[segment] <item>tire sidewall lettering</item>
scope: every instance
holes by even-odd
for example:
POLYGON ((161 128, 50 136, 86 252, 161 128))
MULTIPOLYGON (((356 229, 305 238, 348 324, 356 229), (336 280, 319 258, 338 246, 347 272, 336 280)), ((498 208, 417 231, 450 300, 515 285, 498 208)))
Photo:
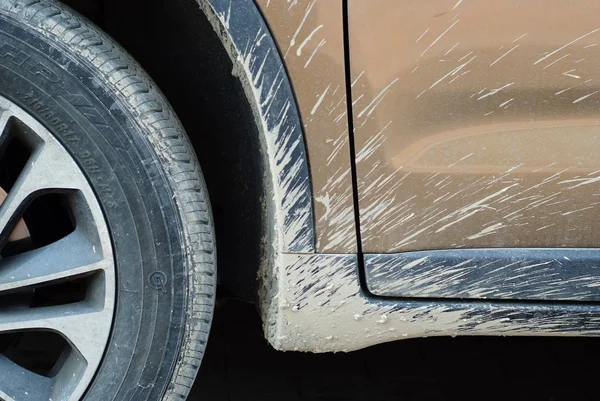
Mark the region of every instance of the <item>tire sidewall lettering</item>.
MULTIPOLYGON (((108 93, 106 87, 98 86, 89 66, 80 65, 76 60, 66 60, 60 49, 50 47, 34 35, 10 23, 2 23, 0 27, 0 94, 17 103, 47 127, 74 157, 90 182, 99 199, 108 223, 117 256, 118 299, 115 326, 105 360, 90 391, 86 396, 85 401, 103 401, 115 399, 127 399, 127 394, 137 394, 144 399, 165 389, 148 385, 148 390, 140 393, 139 382, 157 383, 157 378, 165 375, 161 361, 149 362, 141 365, 123 364, 123 360, 149 357, 156 347, 166 348, 175 341, 184 323, 183 312, 179 317, 173 305, 185 303, 185 273, 172 270, 176 266, 182 266, 181 239, 177 224, 168 224, 179 219, 176 211, 165 207, 159 201, 171 198, 171 190, 157 163, 143 163, 157 158, 119 100, 108 93), (116 374, 123 379, 116 393, 114 378, 116 374), (135 340, 149 335, 153 337, 148 344, 135 340), (146 171, 135 171, 141 165, 148 166, 146 171), (163 320, 165 328, 156 328, 163 320), (17 39, 15 35, 28 40, 17 39)), ((170 351, 162 350, 160 355, 168 359, 170 351)))

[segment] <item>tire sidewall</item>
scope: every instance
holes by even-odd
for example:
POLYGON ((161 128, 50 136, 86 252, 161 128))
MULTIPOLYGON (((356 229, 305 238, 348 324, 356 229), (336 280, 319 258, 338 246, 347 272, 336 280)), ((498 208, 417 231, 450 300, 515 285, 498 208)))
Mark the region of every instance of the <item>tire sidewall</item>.
POLYGON ((41 35, 9 17, 0 15, 0 94, 19 105, 49 129, 79 164, 96 194, 107 221, 114 248, 117 281, 116 304, 113 328, 102 365, 84 399, 88 401, 127 400, 160 400, 166 389, 177 357, 185 326, 186 294, 188 263, 183 252, 184 243, 181 219, 167 175, 139 120, 94 66, 72 54, 61 44, 41 35))

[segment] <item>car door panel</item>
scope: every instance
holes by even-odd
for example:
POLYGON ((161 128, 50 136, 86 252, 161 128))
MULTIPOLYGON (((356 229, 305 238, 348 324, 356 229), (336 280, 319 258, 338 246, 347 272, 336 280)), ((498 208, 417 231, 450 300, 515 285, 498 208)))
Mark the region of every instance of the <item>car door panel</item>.
POLYGON ((454 248, 505 247, 595 247, 600 239, 600 231, 590 222, 598 217, 600 159, 596 156, 600 148, 598 51, 600 4, 585 2, 523 2, 514 0, 497 2, 442 1, 349 0, 349 24, 352 88, 363 250, 368 253, 454 248))
POLYGON ((507 0, 503 2, 383 0, 349 0, 348 25, 360 222, 368 290, 379 296, 567 300, 596 300, 599 294, 596 276, 600 235, 598 225, 600 194, 600 71, 598 67, 600 31, 600 4, 592 2, 507 0))

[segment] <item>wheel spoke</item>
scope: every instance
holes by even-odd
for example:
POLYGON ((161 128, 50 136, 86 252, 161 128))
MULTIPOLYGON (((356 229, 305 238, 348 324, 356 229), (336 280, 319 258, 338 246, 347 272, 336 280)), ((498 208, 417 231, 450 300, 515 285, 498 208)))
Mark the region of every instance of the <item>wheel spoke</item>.
POLYGON ((48 401, 51 385, 51 379, 41 376, 22 368, 4 356, 0 355, 0 391, 0 399, 7 401, 29 400, 33 401, 40 400, 48 401))
POLYGON ((11 117, 14 117, 14 114, 9 110, 2 110, 4 109, 0 110, 0 144, 4 138, 3 137, 4 132, 9 121, 11 117))
POLYGON ((31 196, 38 192, 53 189, 79 189, 85 186, 74 162, 66 156, 55 143, 46 143, 35 151, 0 207, 0 238, 6 239, 18 217, 20 210, 31 196))
POLYGON ((103 258, 100 253, 95 253, 96 248, 80 232, 76 231, 68 236, 54 243, 42 248, 22 253, 0 261, 0 293, 26 287, 33 286, 77 276, 88 273, 109 268, 112 262, 103 258))
POLYGON ((94 363, 101 355, 105 345, 103 333, 106 328, 106 319, 107 315, 103 310, 81 303, 75 304, 4 311, 0 311, 0 333, 30 330, 46 330, 59 333, 75 347, 88 363, 94 363))

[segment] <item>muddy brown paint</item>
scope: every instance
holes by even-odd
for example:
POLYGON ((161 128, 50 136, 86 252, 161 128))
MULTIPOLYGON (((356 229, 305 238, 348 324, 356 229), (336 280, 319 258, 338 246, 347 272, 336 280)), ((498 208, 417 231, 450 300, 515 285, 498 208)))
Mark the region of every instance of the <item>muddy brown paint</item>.
MULTIPOLYGON (((261 299, 264 327, 270 342, 279 350, 299 350, 315 352, 334 351, 348 351, 387 341, 417 337, 444 335, 556 335, 564 336, 583 335, 600 335, 600 317, 595 306, 581 302, 568 304, 544 303, 449 302, 437 300, 426 300, 419 302, 412 300, 371 298, 360 284, 358 261, 356 254, 316 254, 311 250, 294 253, 280 252, 274 246, 273 266, 266 265, 263 272, 266 278, 262 283, 261 299)), ((229 51, 241 71, 233 70, 252 85, 253 78, 249 60, 254 62, 266 59, 255 56, 256 39, 240 42, 238 37, 229 51)), ((211 0, 212 4, 218 5, 217 10, 205 9, 225 43, 234 36, 229 35, 234 19, 231 15, 236 8, 227 0, 211 0)), ((259 88, 250 86, 249 98, 260 103, 265 99, 259 88)), ((263 126, 269 115, 260 114, 258 119, 263 126)), ((280 194, 291 195, 295 193, 284 186, 280 194)), ((375 187, 386 186, 389 182, 373 182, 375 187)), ((370 157, 363 147, 362 162, 370 157)), ((299 4, 294 0, 279 0, 290 4, 299 4)), ((394 173, 384 176, 391 181, 395 177, 394 173)), ((277 0, 264 0, 264 4, 273 3, 277 0)), ((280 137, 277 132, 270 132, 270 136, 280 137)), ((260 38, 263 30, 259 29, 256 38, 260 38)), ((376 154, 382 146, 374 146, 376 154)), ((251 30, 251 39, 256 33, 251 30)), ((283 163, 273 163, 277 167, 283 163)))
POLYGON ((349 0, 350 57, 353 92, 360 211, 364 251, 372 253, 467 247, 596 247, 600 242, 600 231, 593 222, 599 219, 600 194, 600 72, 597 61, 600 55, 600 4, 593 2, 508 0, 500 2, 461 0, 426 1, 418 0, 349 0))
POLYGON ((258 0, 258 4, 280 49, 295 92, 304 128, 308 151, 313 189, 317 235, 317 251, 324 253, 356 253, 355 223, 350 166, 350 159, 345 82, 342 5, 342 1, 320 0, 258 0))

